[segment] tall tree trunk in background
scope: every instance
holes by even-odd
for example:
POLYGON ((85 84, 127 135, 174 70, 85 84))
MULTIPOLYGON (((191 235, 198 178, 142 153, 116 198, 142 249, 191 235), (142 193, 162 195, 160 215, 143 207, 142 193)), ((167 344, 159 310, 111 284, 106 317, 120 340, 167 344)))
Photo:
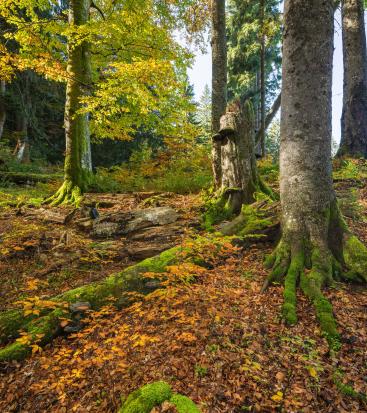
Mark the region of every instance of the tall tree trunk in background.
POLYGON ((212 157, 214 180, 214 184, 216 189, 220 188, 222 172, 221 169, 221 143, 214 137, 218 135, 220 125, 220 118, 225 113, 227 100, 227 60, 226 43, 225 0, 212 0, 212 37, 211 41, 212 51, 212 134, 213 138, 212 157))
MULTIPOLYGON (((91 72, 90 45, 85 41, 75 45, 69 39, 68 46, 68 59, 67 68, 68 78, 66 91, 65 118, 64 122, 66 139, 65 170, 64 183, 57 193, 47 201, 54 205, 70 202, 77 205, 80 201, 82 192, 86 189, 91 170, 89 118, 88 114, 81 114, 77 112, 83 107, 79 99, 88 94, 91 82, 91 72)), ((70 0, 69 9, 69 26, 80 26, 88 23, 90 4, 90 0, 70 0)))
MULTIPOLYGON (((281 106, 281 92, 274 101, 272 106, 268 113, 266 114, 265 119, 265 131, 267 130, 281 106)), ((260 139, 263 134, 263 129, 261 129, 256 133, 255 140, 255 146, 256 144, 257 146, 260 141, 260 139)))
POLYGON ((0 139, 2 138, 4 127, 6 119, 6 107, 5 100, 6 84, 4 80, 0 80, 0 139))
POLYGON ((296 287, 299 281, 304 292, 313 302, 322 329, 330 344, 338 347, 339 337, 331 306, 321 291, 322 287, 331 283, 334 277, 351 276, 367 281, 367 250, 349 231, 340 215, 332 183, 331 146, 331 116, 333 45, 333 1, 317 0, 304 1, 285 0, 284 21, 281 131, 280 166, 280 189, 282 213, 282 239, 267 264, 273 265, 273 271, 268 280, 280 280, 285 276, 283 316, 288 323, 292 324, 297 321, 296 308, 296 287), (305 272, 305 267, 311 270, 305 272), (348 268, 348 273, 342 272, 348 268))
POLYGON ((343 45, 344 71, 343 102, 343 110, 341 124, 341 143, 338 155, 360 156, 367 157, 367 67, 366 40, 364 18, 364 7, 363 0, 342 0, 342 23, 343 45))
POLYGON ((260 136, 260 140, 261 154, 263 158, 265 155, 265 133, 266 129, 265 126, 266 106, 265 108, 266 102, 265 98, 266 94, 265 73, 265 35, 264 31, 265 17, 265 0, 260 0, 260 16, 261 36, 260 43, 261 41, 260 52, 260 99, 261 113, 260 136))

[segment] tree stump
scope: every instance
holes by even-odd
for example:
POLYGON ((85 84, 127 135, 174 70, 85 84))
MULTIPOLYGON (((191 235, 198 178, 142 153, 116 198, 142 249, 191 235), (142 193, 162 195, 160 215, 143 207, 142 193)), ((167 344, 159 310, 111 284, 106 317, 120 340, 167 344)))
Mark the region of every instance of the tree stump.
POLYGON ((221 117, 219 134, 217 138, 222 142, 222 193, 227 199, 228 206, 232 213, 236 214, 240 213, 242 205, 254 202, 254 193, 259 184, 254 147, 254 112, 251 104, 248 100, 243 106, 240 102, 231 103, 227 108, 226 114, 221 117))

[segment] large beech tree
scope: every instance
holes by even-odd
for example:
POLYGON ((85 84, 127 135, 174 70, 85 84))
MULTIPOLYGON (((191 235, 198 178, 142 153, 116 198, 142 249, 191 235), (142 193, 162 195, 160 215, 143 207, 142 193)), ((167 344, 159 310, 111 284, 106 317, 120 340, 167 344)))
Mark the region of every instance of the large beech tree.
POLYGON ((322 293, 322 287, 329 285, 336 279, 343 278, 367 281, 367 249, 349 231, 340 214, 332 182, 331 149, 331 100, 333 45, 333 2, 322 0, 286 0, 284 15, 283 60, 280 167, 280 189, 282 213, 281 221, 282 231, 281 241, 268 261, 268 265, 274 265, 269 281, 285 279, 283 314, 289 325, 297 322, 296 307, 296 287, 299 281, 304 292, 313 302, 323 331, 331 345, 338 345, 338 333, 331 306, 322 293))
MULTIPOLYGON (((66 147, 64 177, 64 182, 55 195, 48 200, 52 205, 68 202, 78 204, 82 193, 86 188, 88 181, 88 176, 91 172, 90 136, 89 125, 89 118, 87 113, 80 113, 82 106, 81 99, 89 94, 91 83, 91 71, 90 46, 87 41, 82 41, 69 37, 68 44, 67 82, 64 127, 65 125, 66 147)), ((90 0, 70 0, 69 11, 69 24, 76 27, 87 24, 89 18, 90 0)))
MULTIPOLYGON (((220 126, 220 118, 225 113, 227 100, 227 58, 226 43, 225 0, 212 0, 212 37, 211 41, 212 51, 212 135, 214 136, 218 133, 220 126)), ((217 140, 213 139, 212 158, 214 181, 217 190, 221 185, 221 178, 222 174, 221 165, 221 145, 217 140)))
POLYGON ((364 18, 364 7, 363 0, 342 0, 342 25, 343 47, 344 71, 343 100, 343 110, 341 122, 341 141, 339 155, 362 156, 367 158, 367 64, 366 41, 364 18))

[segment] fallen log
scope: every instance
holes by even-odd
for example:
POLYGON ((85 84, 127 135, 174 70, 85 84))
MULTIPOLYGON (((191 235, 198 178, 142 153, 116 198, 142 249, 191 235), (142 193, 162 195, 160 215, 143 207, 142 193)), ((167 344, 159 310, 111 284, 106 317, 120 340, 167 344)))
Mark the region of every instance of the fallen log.
POLYGON ((54 337, 65 333, 62 326, 61 319, 72 319, 72 306, 79 302, 87 303, 91 310, 97 310, 106 305, 114 305, 118 308, 125 308, 138 299, 130 293, 136 293, 146 295, 161 287, 162 274, 168 266, 182 262, 191 262, 197 265, 206 266, 201 256, 209 244, 218 246, 218 252, 223 242, 227 242, 224 237, 222 242, 219 238, 216 242, 209 238, 206 245, 201 238, 197 245, 189 247, 179 246, 169 249, 154 257, 149 258, 118 273, 110 276, 101 281, 83 286, 66 292, 50 299, 46 308, 42 308, 39 315, 25 316, 23 309, 14 309, 6 311, 0 314, 0 343, 5 344, 19 337, 20 332, 26 332, 27 341, 16 341, 8 344, 0 350, 0 361, 19 360, 28 356, 31 352, 34 344, 43 346, 52 341, 54 337), (150 273, 149 278, 145 277, 144 273, 150 273), (158 274, 155 279, 152 274, 158 274), (50 304, 54 303, 54 309, 50 304))
POLYGON ((0 171, 0 179, 2 180, 9 181, 15 183, 19 185, 33 185, 39 182, 41 183, 45 183, 58 180, 62 180, 62 175, 43 174, 33 173, 11 172, 0 171))

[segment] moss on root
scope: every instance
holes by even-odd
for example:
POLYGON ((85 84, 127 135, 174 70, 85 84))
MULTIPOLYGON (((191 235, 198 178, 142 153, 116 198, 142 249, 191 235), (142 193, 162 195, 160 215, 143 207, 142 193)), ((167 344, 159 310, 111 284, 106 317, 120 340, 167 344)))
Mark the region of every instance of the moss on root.
POLYGON ((212 194, 205 202, 205 211, 202 218, 205 229, 209 231, 213 230, 213 225, 217 224, 225 220, 229 219, 233 216, 233 212, 230 207, 228 203, 228 196, 227 194, 228 190, 221 190, 216 193, 212 194))
POLYGON ((162 381, 158 381, 150 384, 145 385, 130 394, 117 413, 150 413, 153 408, 162 404, 163 402, 168 401, 176 407, 178 413, 200 413, 200 411, 193 401, 187 397, 179 394, 173 394, 170 385, 162 381))
POLYGON ((297 289, 297 285, 300 275, 303 270, 304 266, 304 257, 303 253, 298 253, 292 260, 289 269, 285 278, 284 291, 283 295, 284 297, 284 302, 282 310, 284 319, 288 325, 293 325, 297 323, 297 315, 296 311, 297 301, 296 291, 297 289))
POLYGON ((55 194, 47 199, 42 203, 47 204, 54 206, 63 205, 68 204, 76 206, 74 207, 79 207, 83 199, 82 191, 80 187, 74 184, 70 181, 64 181, 64 182, 55 194))
POLYGON ((347 235, 344 240, 344 246, 343 250, 344 254, 343 258, 346 265, 348 269, 343 275, 344 278, 354 281, 367 282, 367 249, 361 241, 355 236, 351 235, 347 235))

